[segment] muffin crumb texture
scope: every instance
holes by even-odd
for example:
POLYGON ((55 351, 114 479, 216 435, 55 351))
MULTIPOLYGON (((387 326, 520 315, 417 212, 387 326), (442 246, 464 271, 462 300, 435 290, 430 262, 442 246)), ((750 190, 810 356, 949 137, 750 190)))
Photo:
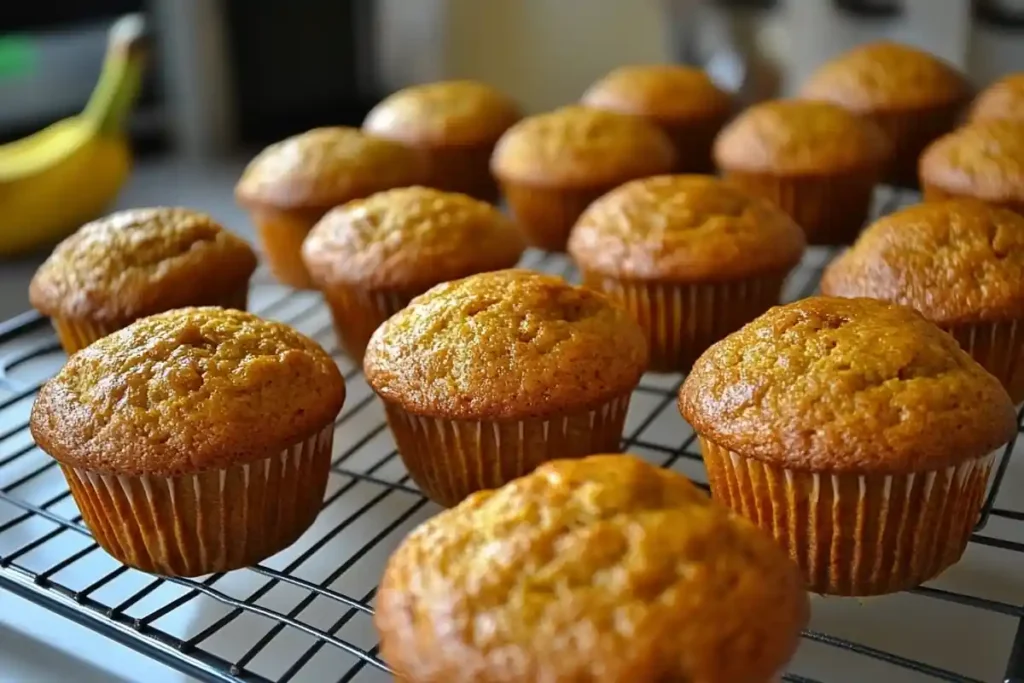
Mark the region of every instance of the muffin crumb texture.
POLYGON ((971 123, 937 140, 924 151, 919 164, 921 180, 927 190, 929 185, 951 195, 972 197, 996 203, 1003 202, 1024 206, 1024 121, 991 120, 971 123))
POLYGON ((956 102, 967 97, 969 92, 965 78, 950 65, 931 54, 913 47, 886 41, 881 41, 864 45, 844 53, 820 67, 804 85, 801 91, 803 97, 830 101, 856 112, 871 112, 877 110, 909 110, 956 102))
POLYGON ((853 247, 830 264, 822 279, 822 292, 837 296, 874 298, 910 306, 932 321, 943 325, 1024 318, 1024 216, 968 199, 915 205, 884 217, 868 228, 853 247))
POLYGON ((510 99, 494 88, 482 83, 466 80, 431 83, 409 87, 392 94, 374 107, 367 116, 362 128, 369 133, 408 144, 447 147, 454 147, 492 143, 520 118, 518 107, 510 99))
POLYGON ((396 142, 367 135, 355 128, 339 126, 313 129, 271 145, 262 151, 248 164, 236 188, 236 195, 243 203, 253 206, 267 206, 279 209, 307 209, 323 211, 346 201, 395 187, 413 185, 423 181, 427 171, 424 161, 418 153, 396 142))
POLYGON ((786 271, 798 262, 803 252, 805 240, 802 229, 786 214, 765 200, 753 197, 713 177, 695 175, 651 177, 627 183, 599 199, 580 217, 570 239, 569 251, 585 270, 623 278, 658 279, 676 282, 708 282, 786 271))
POLYGON ((211 216, 187 209, 162 207, 121 211, 87 224, 59 244, 37 272, 30 285, 30 296, 33 306, 45 314, 107 322, 129 321, 140 316, 209 299, 212 291, 221 294, 245 287, 257 264, 253 251, 243 240, 226 231, 211 216))
POLYGON ((365 199, 352 201, 329 212, 313 230, 303 246, 304 257, 315 279, 322 284, 346 283, 368 288, 412 289, 466 276, 481 271, 497 270, 514 266, 525 248, 525 241, 514 224, 492 205, 458 193, 448 193, 423 187, 407 187, 375 194, 365 199))
POLYGON ((488 273, 438 285, 416 299, 377 330, 371 340, 364 363, 367 380, 382 398, 400 403, 409 413, 456 419, 523 419, 553 411, 589 410, 631 390, 647 366, 647 343, 640 328, 626 313, 597 292, 570 285, 561 278, 517 269, 488 273))
POLYGON ((536 186, 592 187, 614 184, 635 178, 669 172, 676 161, 672 143, 664 133, 652 124, 638 117, 579 106, 568 106, 551 112, 526 118, 509 129, 497 144, 492 159, 492 169, 499 178, 536 186))
POLYGON ((1007 392, 949 336, 909 308, 875 300, 814 297, 775 308, 710 349, 697 362, 680 392, 680 411, 699 433, 722 447, 795 470, 861 473, 901 473, 941 469, 994 450, 1008 441, 1015 432, 1015 412, 1007 392))
POLYGON ((1013 73, 997 81, 980 93, 971 106, 970 115, 970 120, 974 121, 1003 119, 1024 122, 1024 73, 1013 73))
POLYGON ((769 681, 789 661, 808 616, 808 602, 799 573, 771 539, 713 503, 684 478, 629 456, 613 455, 552 462, 498 490, 480 492, 414 530, 390 560, 378 595, 376 625, 382 636, 382 655, 400 674, 417 683, 492 683, 511 681, 589 681, 597 683, 680 681, 769 681))
POLYGON ((41 389, 32 411, 32 435, 44 450, 62 463, 102 473, 136 475, 172 476, 239 464, 273 455, 314 434, 339 413, 344 397, 344 381, 330 356, 311 340, 283 324, 265 321, 245 312, 213 308, 182 309, 146 318, 102 339, 73 356, 64 368, 41 389))
POLYGON ((832 103, 794 100, 776 100, 752 106, 725 127, 716 139, 714 153, 717 165, 729 171, 802 175, 819 173, 827 175, 855 169, 870 169, 884 163, 891 151, 883 133, 873 124, 832 103))

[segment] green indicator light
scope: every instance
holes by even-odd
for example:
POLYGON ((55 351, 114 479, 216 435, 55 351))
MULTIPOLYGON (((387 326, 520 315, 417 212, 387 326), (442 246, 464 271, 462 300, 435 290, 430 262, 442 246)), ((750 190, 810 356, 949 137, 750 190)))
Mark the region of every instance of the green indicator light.
POLYGON ((34 71, 36 64, 36 50, 33 41, 25 36, 17 35, 0 35, 0 80, 22 78, 28 77, 34 71))

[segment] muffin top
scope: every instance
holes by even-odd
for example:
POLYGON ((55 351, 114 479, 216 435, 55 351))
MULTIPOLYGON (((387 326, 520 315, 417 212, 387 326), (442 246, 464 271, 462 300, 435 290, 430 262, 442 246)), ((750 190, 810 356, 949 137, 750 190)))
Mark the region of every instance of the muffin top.
POLYGON ((214 295, 245 287, 257 264, 255 254, 245 241, 228 232, 210 216, 190 209, 161 207, 121 211, 89 223, 61 242, 36 273, 30 285, 29 294, 33 306, 46 315, 115 323, 133 320, 138 317, 207 300, 214 295))
POLYGON ((415 414, 456 419, 519 420, 553 413, 591 410, 633 389, 647 365, 647 343, 640 327, 628 314, 595 291, 571 285, 560 278, 519 269, 480 274, 435 286, 386 322, 373 334, 363 363, 367 381, 379 395, 415 414))
POLYGON ((674 64, 624 66, 616 69, 592 85, 580 99, 584 105, 617 112, 648 117, 660 123, 669 124, 684 121, 727 117, 734 105, 729 95, 717 87, 702 69, 674 64))
POLYGON ((853 111, 864 113, 879 111, 902 111, 946 105, 964 100, 970 95, 966 79, 952 66, 931 54, 910 46, 883 41, 863 45, 838 56, 817 69, 802 87, 801 96, 806 98, 833 102, 853 111))
POLYGON ((727 280, 789 270, 800 260, 805 244, 804 232, 787 214, 765 200, 753 197, 712 176, 690 175, 672 175, 645 178, 622 185, 591 204, 578 221, 569 240, 569 253, 584 269, 615 277, 683 282, 727 280))
POLYGON ((376 623, 383 657, 400 675, 450 683, 514 681, 586 681, 594 683, 677 681, 768 681, 784 667, 797 647, 800 631, 808 621, 809 603, 799 571, 770 537, 713 502, 681 476, 627 455, 599 455, 582 459, 553 461, 497 490, 479 492, 415 529, 388 561, 377 599, 376 623))
POLYGON ((317 343, 283 324, 266 321, 246 312, 209 307, 180 309, 145 318, 102 339, 72 356, 62 370, 41 388, 32 410, 31 434, 42 449, 63 464, 115 475, 176 476, 242 464, 275 455, 329 426, 341 408, 345 394, 344 381, 330 356, 317 343))
POLYGON ((947 334, 910 308, 872 299, 813 297, 773 309, 710 348, 696 363, 680 392, 679 408, 699 434, 728 449, 794 470, 880 474, 893 474, 941 469, 983 456, 1008 441, 1016 431, 1015 411, 1007 392, 947 334))
POLYGON ((491 160, 492 171, 501 178, 532 185, 580 187, 615 185, 635 178, 669 172, 674 165, 675 155, 671 141, 653 124, 635 116, 579 106, 567 106, 551 112, 525 118, 507 131, 498 142, 491 160))
POLYGON ((1006 119, 1024 122, 1024 72, 1008 75, 997 81, 980 93, 971 106, 969 117, 972 121, 996 119, 1006 119))
POLYGON ((714 143, 714 157, 718 166, 729 171, 799 175, 804 174, 832 173, 863 168, 883 167, 889 153, 888 141, 876 126, 831 103, 794 100, 775 100, 755 105, 746 110, 720 132, 714 143))
POLYGON ((405 88, 384 99, 369 112, 363 124, 363 130, 371 134, 409 144, 437 147, 492 144, 521 117, 518 108, 513 101, 491 86, 470 80, 457 80, 432 83, 405 88))
POLYGON ((353 199, 391 188, 417 184, 425 179, 427 171, 422 157, 410 148, 396 142, 367 135, 353 127, 326 127, 311 130, 271 145, 262 151, 249 163, 235 189, 236 195, 241 203, 287 209, 327 209, 353 199))
POLYGON ((362 287, 396 289, 422 289, 437 283, 467 276, 479 272, 509 268, 517 263, 525 247, 524 239, 515 225, 491 204, 461 194, 414 186, 381 192, 361 200, 355 200, 332 210, 314 227, 303 246, 304 259, 315 281, 322 286, 333 284, 357 284, 362 287))
POLYGON ((922 183, 933 185, 953 194, 962 194, 993 202, 1024 202, 1024 121, 998 120, 986 120, 972 123, 935 140, 923 153, 918 164, 922 183))
POLYGON ((881 299, 914 307, 930 320, 943 325, 1024 318, 1024 216, 973 200, 953 200, 912 206, 880 219, 863 232, 853 247, 829 265, 822 280, 822 291, 830 295, 881 299))

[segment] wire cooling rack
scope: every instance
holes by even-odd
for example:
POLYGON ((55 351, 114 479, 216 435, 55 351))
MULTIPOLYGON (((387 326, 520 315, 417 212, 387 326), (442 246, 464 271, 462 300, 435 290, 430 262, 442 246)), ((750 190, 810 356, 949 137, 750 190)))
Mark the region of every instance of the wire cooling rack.
MULTIPOLYGON (((153 577, 118 564, 92 541, 55 463, 34 447, 26 420, 36 391, 65 359, 46 321, 30 313, 0 325, 0 586, 202 681, 312 682, 383 681, 392 679, 379 658, 371 620, 376 582, 388 555, 410 529, 438 510, 419 494, 398 459, 379 406, 357 368, 338 351, 327 312, 316 294, 285 289, 260 276, 253 287, 251 310, 290 324, 321 342, 335 356, 346 378, 349 396, 338 420, 332 471, 322 511, 313 527, 291 548, 253 568, 191 580, 153 577)), ((906 593, 864 600, 814 597, 812 624, 785 680, 794 683, 907 683, 941 681, 961 683, 1024 682, 1024 471, 1010 457, 1012 443, 1001 456, 977 531, 964 560, 933 583, 906 593)), ((632 398, 623 448, 706 483, 694 435, 674 408, 680 377, 647 375, 632 398)), ((812 293, 830 253, 812 250, 787 285, 788 300, 812 293)), ((565 257, 533 252, 524 258, 524 265, 574 278, 575 272, 565 257)), ((881 213, 893 208, 902 198, 893 195, 880 198, 881 213)))

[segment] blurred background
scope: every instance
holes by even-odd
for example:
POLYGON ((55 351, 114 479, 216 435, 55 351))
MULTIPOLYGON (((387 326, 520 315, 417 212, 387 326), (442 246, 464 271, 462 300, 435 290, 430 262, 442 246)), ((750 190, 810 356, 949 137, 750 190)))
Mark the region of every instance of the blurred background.
MULTIPOLYGON (((207 211, 239 234, 252 236, 248 219, 234 203, 232 191, 244 163, 263 145, 321 124, 359 124, 370 107, 384 95, 410 84, 456 77, 482 79, 509 93, 530 113, 575 100, 591 82, 621 64, 676 61, 700 65, 746 102, 788 93, 820 62, 859 43, 886 37, 920 46, 960 66, 980 85, 1024 66, 1024 0, 449 0, 59 0, 52 2, 0 0, 0 141, 15 140, 81 110, 97 80, 113 20, 126 13, 143 13, 152 36, 153 54, 141 96, 128 126, 136 163, 116 207, 179 204, 207 211)), ((69 670, 68 679, 114 681, 119 671, 153 683, 182 681, 158 664, 0 592, 0 680, 53 680, 47 673, 69 670), (83 668, 54 643, 70 644, 97 669, 83 668)), ((28 308, 26 284, 45 253, 0 261, 0 321, 28 308)))
MULTIPOLYGON (((117 203, 121 207, 154 204, 184 204, 207 211, 241 234, 249 234, 248 222, 234 204, 231 190, 244 162, 262 145, 320 124, 359 124, 371 105, 390 92, 410 84, 455 77, 477 78, 507 91, 530 113, 577 99, 585 87, 612 68, 627 63, 676 61, 702 65, 722 84, 748 101, 789 93, 811 69, 834 54, 867 40, 890 38, 921 46, 960 66, 979 84, 1024 66, 1024 0, 486 0, 62 0, 51 2, 0 1, 0 141, 17 139, 81 109, 97 80, 111 23, 126 12, 144 14, 154 46, 142 96, 131 116, 129 130, 137 164, 117 203)), ((0 261, 0 320, 26 308, 25 283, 43 255, 0 261)))

